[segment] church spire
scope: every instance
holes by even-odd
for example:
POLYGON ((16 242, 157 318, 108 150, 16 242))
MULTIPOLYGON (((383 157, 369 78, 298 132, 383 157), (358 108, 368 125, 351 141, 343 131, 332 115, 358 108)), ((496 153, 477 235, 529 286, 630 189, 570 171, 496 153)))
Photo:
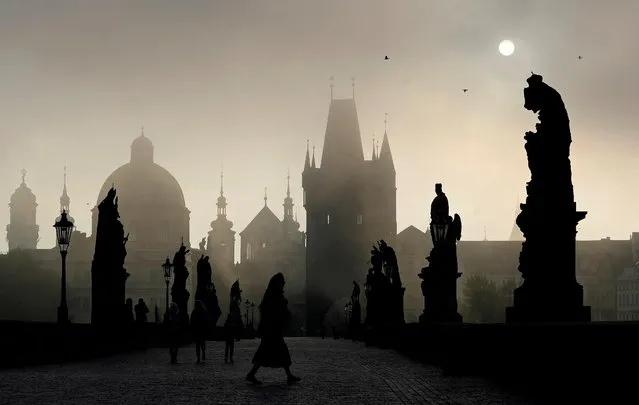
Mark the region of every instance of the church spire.
POLYGON ((227 203, 226 199, 224 195, 224 174, 223 167, 221 168, 220 179, 220 195, 217 200, 217 214, 218 218, 221 218, 226 217, 226 211, 227 203))
POLYGON ((293 220, 293 211, 294 205, 293 200, 290 195, 290 168, 287 172, 287 186, 286 197, 285 197, 283 205, 284 209, 284 221, 288 221, 293 220))
POLYGON ((381 147, 378 158, 380 161, 382 163, 394 171, 394 164, 387 133, 388 113, 385 113, 384 125, 385 129, 384 135, 381 147))
POLYGON ((312 150, 312 157, 311 168, 316 168, 315 151, 315 145, 313 145, 312 150))
POLYGON ((371 160, 375 161, 376 160, 377 160, 376 146, 375 139, 375 135, 373 132, 372 143, 372 156, 371 160))
POLYGON ((62 194, 60 198, 60 210, 61 214, 64 210, 67 214, 70 214, 70 197, 68 196, 67 187, 67 168, 65 164, 64 168, 63 181, 63 187, 62 194))
POLYGON ((309 141, 307 138, 306 145, 306 152, 305 159, 304 170, 306 170, 310 168, 310 160, 309 145, 309 141))

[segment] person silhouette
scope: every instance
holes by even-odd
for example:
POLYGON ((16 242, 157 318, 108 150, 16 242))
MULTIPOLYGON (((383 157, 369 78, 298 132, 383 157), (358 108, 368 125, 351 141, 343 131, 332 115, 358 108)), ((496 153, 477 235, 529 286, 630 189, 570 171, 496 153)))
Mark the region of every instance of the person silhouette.
POLYGON ((134 311, 133 301, 131 298, 127 298, 125 304, 125 310, 126 314, 125 315, 127 324, 130 325, 134 323, 135 321, 133 313, 134 311))
POLYGON ((290 319, 290 313, 288 309, 288 302, 284 295, 285 278, 282 273, 277 273, 271 279, 265 292, 261 303, 259 307, 260 315, 260 322, 258 327, 258 331, 261 336, 261 342, 252 360, 253 366, 247 375, 246 380, 254 384, 261 384, 261 381, 256 379, 256 374, 260 367, 277 368, 283 368, 287 376, 287 382, 291 384, 302 380, 291 373, 290 368, 292 363, 289 351, 283 336, 285 327, 290 319))
POLYGON ((139 298, 138 304, 136 304, 134 308, 136 315, 136 322, 140 324, 148 322, 147 321, 147 314, 150 312, 146 304, 143 299, 144 298, 139 298))
POLYGON ((172 302, 167 313, 167 318, 166 323, 168 328, 169 342, 169 351, 171 360, 171 364, 176 364, 177 362, 178 351, 180 342, 180 335, 182 324, 178 306, 175 302, 172 302))
POLYGON ((206 357, 205 344, 209 327, 210 315, 200 300, 196 300, 194 306, 190 319, 190 324, 195 342, 197 362, 198 364, 206 361, 206 357))

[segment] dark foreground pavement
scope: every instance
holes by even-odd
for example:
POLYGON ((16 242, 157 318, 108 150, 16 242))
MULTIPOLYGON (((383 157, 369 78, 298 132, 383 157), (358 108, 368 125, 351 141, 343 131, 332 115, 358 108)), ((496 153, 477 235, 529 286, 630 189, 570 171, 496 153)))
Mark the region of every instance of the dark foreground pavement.
POLYGON ((444 377, 439 369, 414 362, 391 350, 365 348, 363 344, 340 340, 323 340, 316 338, 287 338, 293 361, 293 372, 303 378, 301 382, 291 386, 287 385, 283 370, 263 369, 257 376, 265 383, 260 386, 251 386, 244 379, 259 340, 237 342, 235 365, 223 364, 223 342, 207 342, 207 364, 196 366, 194 347, 180 349, 180 364, 170 365, 166 349, 155 349, 86 362, 0 371, 0 404, 176 404, 388 404, 503 404, 514 405, 531 403, 506 392, 480 379, 444 377))

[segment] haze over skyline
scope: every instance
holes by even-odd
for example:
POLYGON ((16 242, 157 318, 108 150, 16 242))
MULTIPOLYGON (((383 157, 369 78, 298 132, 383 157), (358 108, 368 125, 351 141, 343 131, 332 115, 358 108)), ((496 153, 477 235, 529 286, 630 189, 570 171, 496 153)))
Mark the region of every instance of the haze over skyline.
MULTIPOLYGON (((90 233, 90 210, 96 203, 100 187, 111 172, 129 160, 129 146, 142 127, 155 146, 155 161, 173 174, 182 187, 191 216, 191 245, 207 233, 216 213, 220 169, 223 164, 229 217, 239 233, 263 206, 264 187, 268 187, 269 206, 281 218, 288 169, 300 223, 305 227, 301 180, 307 138, 317 146, 319 163, 330 97, 328 77, 335 76, 335 98, 351 97, 351 76, 356 77, 356 97, 365 154, 370 159, 373 132, 380 141, 384 130, 384 113, 389 113, 388 132, 397 172, 397 231, 413 224, 424 231, 436 181, 443 183, 453 211, 462 215, 464 240, 483 239, 486 226, 488 240, 507 240, 513 225, 518 194, 523 200, 528 173, 522 135, 534 127, 536 116, 523 109, 523 89, 531 69, 562 94, 571 118, 573 136, 572 165, 577 208, 589 213, 580 224, 579 239, 626 239, 633 230, 639 230, 639 216, 635 215, 637 158, 636 115, 639 58, 633 52, 639 3, 589 0, 541 1, 439 1, 407 0, 388 2, 364 0, 340 1, 171 1, 7 0, 0 3, 0 130, 4 141, 0 163, 0 202, 6 202, 20 182, 20 169, 27 169, 27 184, 37 196, 41 247, 54 246, 53 222, 58 213, 64 165, 67 165, 71 211, 79 230, 90 233), (496 47, 502 39, 511 39, 517 48, 511 57, 500 56, 496 47)), ((0 217, 9 222, 7 205, 0 217)))

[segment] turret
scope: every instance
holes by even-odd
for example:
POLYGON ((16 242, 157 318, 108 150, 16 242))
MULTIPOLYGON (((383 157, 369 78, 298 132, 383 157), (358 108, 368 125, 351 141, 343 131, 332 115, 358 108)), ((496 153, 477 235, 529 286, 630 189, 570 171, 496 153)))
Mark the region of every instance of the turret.
POLYGON ((26 184, 26 172, 23 168, 22 173, 22 182, 12 195, 9 203, 10 213, 10 223, 6 226, 7 234, 7 239, 9 251, 16 249, 36 249, 39 238, 39 227, 36 222, 37 207, 36 196, 26 184))

